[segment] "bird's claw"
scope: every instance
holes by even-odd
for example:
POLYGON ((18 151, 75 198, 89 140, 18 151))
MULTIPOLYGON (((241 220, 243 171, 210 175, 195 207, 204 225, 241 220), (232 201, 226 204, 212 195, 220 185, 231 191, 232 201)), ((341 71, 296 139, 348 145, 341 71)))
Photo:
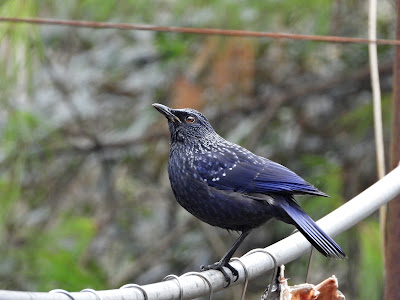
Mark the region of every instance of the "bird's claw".
POLYGON ((226 263, 220 261, 220 262, 215 263, 207 266, 203 265, 200 267, 202 271, 209 270, 217 270, 221 272, 224 276, 225 279, 227 283, 226 287, 228 287, 230 285, 231 281, 231 279, 227 272, 224 269, 224 267, 226 267, 231 271, 234 278, 233 282, 234 281, 235 282, 238 280, 239 276, 239 275, 238 271, 227 262, 224 262, 226 263))

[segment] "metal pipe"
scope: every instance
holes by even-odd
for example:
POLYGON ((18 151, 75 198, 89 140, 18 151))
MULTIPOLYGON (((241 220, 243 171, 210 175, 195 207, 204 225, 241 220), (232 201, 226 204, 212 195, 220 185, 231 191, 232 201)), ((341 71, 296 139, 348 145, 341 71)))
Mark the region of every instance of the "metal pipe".
MULTIPOLYGON (((13 300, 18 299, 25 300, 59 300, 63 299, 90 300, 100 299, 105 300, 138 300, 153 299, 162 300, 179 299, 182 292, 182 299, 190 299, 209 294, 210 288, 209 283, 204 279, 204 275, 212 285, 214 292, 224 288, 225 278, 219 271, 211 270, 201 273, 201 277, 194 275, 182 276, 177 280, 171 280, 145 285, 139 288, 132 285, 126 288, 93 292, 72 292, 64 295, 62 292, 54 293, 26 292, 0 290, 0 300, 13 300)), ((333 236, 340 234, 370 215, 393 198, 400 194, 400 165, 383 178, 367 189, 340 207, 317 222, 327 233, 333 236)), ((245 266, 248 274, 248 280, 264 274, 274 267, 273 260, 266 252, 274 256, 278 264, 285 264, 308 252, 311 248, 310 244, 300 233, 296 233, 264 249, 241 258, 241 263, 233 260, 232 264, 239 272, 239 280, 231 285, 236 285, 244 282, 245 266)))

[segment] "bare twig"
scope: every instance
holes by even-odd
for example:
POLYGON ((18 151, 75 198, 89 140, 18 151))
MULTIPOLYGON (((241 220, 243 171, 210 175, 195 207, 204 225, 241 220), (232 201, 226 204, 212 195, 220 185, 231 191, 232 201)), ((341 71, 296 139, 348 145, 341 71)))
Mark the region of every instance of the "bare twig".
MULTIPOLYGON (((370 71, 373 102, 374 123, 375 139, 376 157, 378 178, 380 179, 384 177, 385 173, 385 159, 384 148, 383 125, 382 119, 381 96, 379 76, 377 48, 375 44, 368 44, 369 52, 370 71)), ((369 11, 368 34, 370 40, 376 39, 377 0, 369 0, 369 11)), ((382 244, 383 254, 385 254, 384 248, 385 246, 384 238, 386 229, 385 227, 386 223, 387 205, 383 205, 379 210, 380 218, 380 226, 382 238, 382 244)))

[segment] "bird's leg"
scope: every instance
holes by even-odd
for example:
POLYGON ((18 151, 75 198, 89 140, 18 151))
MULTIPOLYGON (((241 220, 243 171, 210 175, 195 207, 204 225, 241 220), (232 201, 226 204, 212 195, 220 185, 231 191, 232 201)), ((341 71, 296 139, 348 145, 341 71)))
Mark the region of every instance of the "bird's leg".
POLYGON ((235 278, 236 276, 235 282, 238 278, 238 274, 237 270, 230 265, 229 262, 233 255, 235 251, 236 251, 243 241, 251 231, 252 230, 245 230, 247 231, 243 231, 239 237, 235 242, 230 249, 222 258, 219 262, 206 266, 202 265, 201 268, 203 270, 208 270, 212 269, 214 270, 218 270, 222 272, 228 284, 227 286, 231 285, 230 284, 230 278, 229 276, 223 268, 223 267, 227 267, 232 273, 235 278))

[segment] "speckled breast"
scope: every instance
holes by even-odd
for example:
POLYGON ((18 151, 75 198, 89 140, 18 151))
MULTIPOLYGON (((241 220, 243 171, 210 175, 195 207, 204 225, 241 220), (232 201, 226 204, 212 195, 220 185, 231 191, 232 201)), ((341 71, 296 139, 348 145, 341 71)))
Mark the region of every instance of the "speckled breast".
POLYGON ((259 226, 272 218, 272 211, 274 208, 266 201, 258 201, 229 189, 221 190, 210 186, 197 172, 194 162, 199 158, 194 155, 189 157, 178 151, 173 151, 170 155, 168 170, 171 186, 178 203, 189 212, 201 220, 211 225, 227 229, 241 231, 259 226))

